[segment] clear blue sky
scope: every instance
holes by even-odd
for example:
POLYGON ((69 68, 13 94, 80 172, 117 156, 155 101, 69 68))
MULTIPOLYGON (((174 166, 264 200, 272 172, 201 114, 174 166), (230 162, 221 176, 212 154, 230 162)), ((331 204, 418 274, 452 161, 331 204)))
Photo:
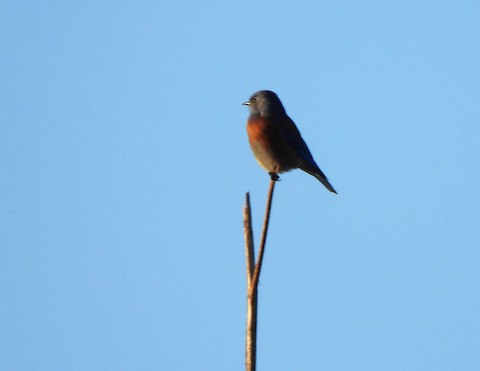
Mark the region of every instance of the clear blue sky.
POLYGON ((244 369, 245 269, 241 210, 246 190, 251 192, 257 242, 269 179, 253 158, 245 134, 246 107, 240 106, 255 90, 268 89, 277 92, 318 162, 340 194, 330 194, 316 179, 298 170, 284 175, 276 190, 260 292, 258 370, 399 371, 476 371, 480 369, 480 170, 480 2, 476 1, 147 1, 6 1, 0 5, 0 357, 3 370, 135 370, 226 371, 244 369))

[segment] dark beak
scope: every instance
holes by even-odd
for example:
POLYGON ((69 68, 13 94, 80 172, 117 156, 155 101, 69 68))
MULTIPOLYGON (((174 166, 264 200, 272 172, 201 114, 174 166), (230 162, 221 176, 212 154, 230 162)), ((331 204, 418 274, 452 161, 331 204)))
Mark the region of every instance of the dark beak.
POLYGON ((241 104, 243 105, 245 105, 248 106, 252 104, 248 101, 243 103, 241 104))

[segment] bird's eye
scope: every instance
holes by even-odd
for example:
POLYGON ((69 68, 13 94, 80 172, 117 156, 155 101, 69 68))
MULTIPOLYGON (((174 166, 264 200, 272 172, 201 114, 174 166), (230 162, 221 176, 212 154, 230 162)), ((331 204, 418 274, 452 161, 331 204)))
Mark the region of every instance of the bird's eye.
POLYGON ((252 103, 256 103, 257 99, 256 98, 252 98, 251 101, 252 103))

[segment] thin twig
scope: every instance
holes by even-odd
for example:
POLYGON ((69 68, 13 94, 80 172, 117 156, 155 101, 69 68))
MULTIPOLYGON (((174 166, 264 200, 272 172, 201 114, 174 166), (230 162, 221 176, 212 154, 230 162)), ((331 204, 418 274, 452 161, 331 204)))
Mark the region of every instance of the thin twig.
POLYGON ((245 361, 246 371, 255 371, 256 369, 257 340, 257 318, 258 310, 257 289, 253 294, 249 294, 247 298, 247 319, 246 332, 245 355, 245 361))
POLYGON ((255 263, 253 235, 249 194, 246 194, 246 204, 243 209, 244 225, 244 232, 246 255, 247 297, 247 311, 245 363, 246 367, 246 371, 256 371, 257 320, 258 294, 257 287, 262 264, 269 222, 273 194, 275 183, 278 178, 275 173, 275 176, 271 175, 271 180, 268 195, 262 234, 257 263, 255 263))
POLYGON ((247 291, 249 289, 255 266, 254 245, 253 238, 252 219, 251 215, 250 198, 248 191, 246 194, 246 203, 243 209, 244 228, 245 250, 246 255, 246 259, 247 291))
MULTIPOLYGON (((252 295, 247 295, 247 318, 246 329, 245 352, 245 359, 246 371, 256 371, 256 346, 257 314, 257 294, 256 292, 252 295)), ((246 193, 246 204, 243 209, 244 231, 246 259, 247 294, 250 292, 251 281, 253 276, 255 263, 253 235, 251 212, 249 193, 246 193)))
POLYGON ((268 228, 272 201, 273 195, 276 179, 272 177, 270 183, 264 221, 262 234, 257 261, 252 279, 250 285, 249 291, 249 295, 253 294, 255 290, 256 291, 260 274, 265 246, 268 228))

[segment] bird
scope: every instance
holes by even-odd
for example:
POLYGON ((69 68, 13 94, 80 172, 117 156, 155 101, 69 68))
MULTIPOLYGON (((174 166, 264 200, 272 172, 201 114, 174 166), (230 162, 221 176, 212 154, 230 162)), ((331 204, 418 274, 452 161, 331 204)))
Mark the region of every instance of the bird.
POLYGON ((279 180, 279 174, 298 168, 308 173, 318 179, 330 192, 337 193, 315 161, 293 120, 288 116, 284 107, 276 93, 268 90, 261 90, 254 93, 244 105, 249 106, 250 114, 247 121, 247 133, 250 146, 257 161, 269 174, 272 180, 279 180))

